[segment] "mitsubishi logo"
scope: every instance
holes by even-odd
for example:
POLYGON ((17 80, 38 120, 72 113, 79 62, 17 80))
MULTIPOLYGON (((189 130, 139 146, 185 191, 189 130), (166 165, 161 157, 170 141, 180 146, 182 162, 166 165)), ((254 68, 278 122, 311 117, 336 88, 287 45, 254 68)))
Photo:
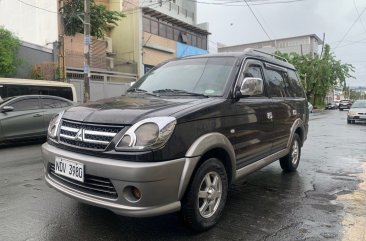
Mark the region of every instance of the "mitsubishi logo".
POLYGON ((83 129, 80 129, 76 134, 74 140, 77 141, 83 141, 83 129))

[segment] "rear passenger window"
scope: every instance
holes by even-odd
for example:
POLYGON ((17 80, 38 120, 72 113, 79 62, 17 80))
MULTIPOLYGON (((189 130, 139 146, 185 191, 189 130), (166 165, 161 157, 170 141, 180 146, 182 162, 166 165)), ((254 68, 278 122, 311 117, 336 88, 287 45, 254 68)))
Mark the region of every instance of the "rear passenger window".
POLYGON ((288 82, 287 85, 291 93, 291 96, 294 97, 305 97, 305 94, 301 85, 300 84, 298 77, 295 71, 293 70, 288 70, 288 72, 287 77, 288 75, 287 82, 288 82))
POLYGON ((270 69, 266 69, 267 79, 268 77, 269 90, 271 94, 272 97, 287 97, 285 84, 283 76, 284 72, 283 72, 279 70, 270 69))

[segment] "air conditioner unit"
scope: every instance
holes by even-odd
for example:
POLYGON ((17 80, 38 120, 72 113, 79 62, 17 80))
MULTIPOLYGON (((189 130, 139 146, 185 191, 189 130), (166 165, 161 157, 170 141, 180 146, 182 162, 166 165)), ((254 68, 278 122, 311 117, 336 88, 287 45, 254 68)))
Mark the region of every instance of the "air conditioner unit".
POLYGON ((114 58, 108 57, 106 57, 107 61, 107 67, 109 70, 113 70, 114 68, 114 58))
POLYGON ((108 37, 104 37, 104 38, 106 41, 106 52, 108 53, 112 53, 113 51, 112 42, 112 38, 108 37))

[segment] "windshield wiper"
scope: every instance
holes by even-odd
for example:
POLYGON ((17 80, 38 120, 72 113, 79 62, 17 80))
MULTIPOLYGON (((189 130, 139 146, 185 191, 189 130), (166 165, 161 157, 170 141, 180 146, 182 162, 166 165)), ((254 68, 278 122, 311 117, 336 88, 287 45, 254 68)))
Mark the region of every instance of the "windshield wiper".
POLYGON ((146 90, 137 88, 132 88, 134 89, 130 89, 126 92, 131 93, 141 93, 154 96, 158 96, 158 95, 151 93, 146 90))
POLYGON ((160 94, 164 93, 181 95, 200 96, 205 97, 210 97, 206 95, 201 93, 196 93, 183 90, 173 89, 160 89, 158 90, 153 91, 153 93, 157 93, 160 94))

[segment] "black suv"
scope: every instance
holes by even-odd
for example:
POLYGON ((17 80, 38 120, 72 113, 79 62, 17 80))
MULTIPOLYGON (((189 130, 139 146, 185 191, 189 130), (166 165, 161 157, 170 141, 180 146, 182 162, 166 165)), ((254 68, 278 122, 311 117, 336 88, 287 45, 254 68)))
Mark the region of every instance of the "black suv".
POLYGON ((290 64, 275 57, 253 50, 249 50, 242 53, 230 53, 192 57, 167 62, 153 69, 139 80, 121 97, 103 100, 72 108, 60 114, 52 120, 48 129, 48 141, 42 146, 46 183, 57 190, 82 202, 109 209, 118 214, 136 217, 146 217, 181 211, 181 217, 192 228, 200 231, 208 229, 217 223, 225 206, 229 185, 239 179, 277 160, 286 172, 295 171, 299 164, 301 148, 307 136, 308 128, 308 118, 307 101, 294 67, 290 64))

